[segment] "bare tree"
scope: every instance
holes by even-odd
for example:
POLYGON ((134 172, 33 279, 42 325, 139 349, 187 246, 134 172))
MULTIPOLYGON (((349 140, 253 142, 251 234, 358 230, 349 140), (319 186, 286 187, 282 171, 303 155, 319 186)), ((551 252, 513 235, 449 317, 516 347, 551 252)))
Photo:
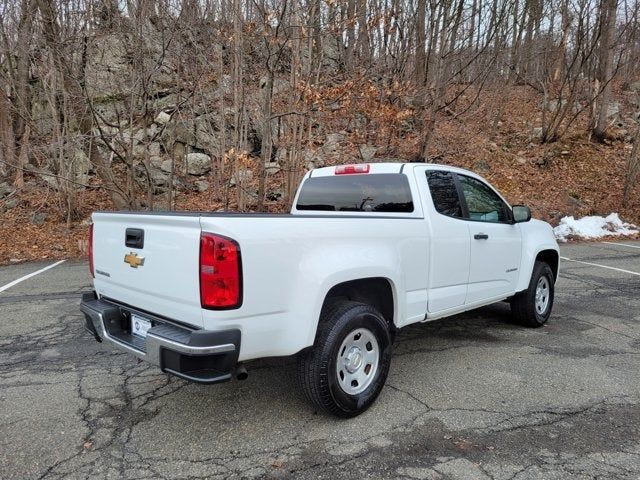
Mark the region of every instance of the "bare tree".
POLYGON ((602 88, 599 98, 597 100, 596 117, 593 132, 595 138, 600 141, 604 140, 607 126, 608 112, 611 93, 611 85, 613 66, 614 45, 613 43, 616 24, 617 0, 601 0, 600 9, 600 35, 599 66, 597 79, 602 88))

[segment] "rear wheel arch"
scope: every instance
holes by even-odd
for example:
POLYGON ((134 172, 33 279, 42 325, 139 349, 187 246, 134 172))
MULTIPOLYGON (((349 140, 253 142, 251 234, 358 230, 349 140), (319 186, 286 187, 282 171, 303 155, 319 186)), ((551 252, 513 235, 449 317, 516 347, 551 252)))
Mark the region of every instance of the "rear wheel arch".
POLYGON ((394 329, 396 318, 396 297, 393 283, 388 278, 382 277, 370 277, 345 281, 331 287, 325 296, 322 307, 321 312, 323 312, 335 302, 345 300, 366 304, 371 306, 378 310, 388 323, 391 329, 394 329))

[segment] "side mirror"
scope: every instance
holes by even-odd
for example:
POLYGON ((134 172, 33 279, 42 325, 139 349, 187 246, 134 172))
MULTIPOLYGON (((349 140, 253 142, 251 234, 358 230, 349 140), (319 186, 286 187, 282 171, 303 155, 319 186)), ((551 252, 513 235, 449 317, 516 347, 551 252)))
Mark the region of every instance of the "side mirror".
POLYGON ((531 212, 528 206, 524 205, 514 205, 512 209, 513 215, 514 223, 518 223, 527 222, 531 220, 531 212))

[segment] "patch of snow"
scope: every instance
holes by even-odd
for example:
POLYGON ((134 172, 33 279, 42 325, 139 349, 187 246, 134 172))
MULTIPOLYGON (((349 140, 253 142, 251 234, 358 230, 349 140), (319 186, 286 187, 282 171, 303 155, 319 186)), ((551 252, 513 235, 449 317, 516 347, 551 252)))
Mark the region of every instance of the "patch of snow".
POLYGON ((565 242, 570 238, 589 239, 594 239, 613 236, 624 236, 638 234, 640 230, 637 226, 622 221, 617 213, 612 213, 606 217, 596 216, 587 216, 576 220, 573 216, 563 217, 558 225, 553 230, 558 241, 565 242))

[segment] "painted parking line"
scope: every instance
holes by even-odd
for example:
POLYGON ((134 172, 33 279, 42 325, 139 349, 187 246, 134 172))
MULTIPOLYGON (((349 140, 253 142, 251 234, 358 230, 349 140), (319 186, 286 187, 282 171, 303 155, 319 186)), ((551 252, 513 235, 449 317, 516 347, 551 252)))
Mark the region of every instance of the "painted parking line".
POLYGON ((636 249, 640 249, 640 245, 632 245, 621 243, 604 241, 602 243, 606 244, 622 246, 636 249))
POLYGON ((67 260, 61 260, 48 266, 36 271, 19 278, 3 286, 0 286, 0 293, 12 287, 21 282, 37 275, 57 266, 66 261, 67 260))
POLYGON ((575 260, 565 257, 560 257, 562 260, 572 262, 578 263, 586 265, 598 267, 625 273, 633 275, 640 276, 640 272, 636 272, 628 270, 618 268, 604 265, 594 263, 575 260))

